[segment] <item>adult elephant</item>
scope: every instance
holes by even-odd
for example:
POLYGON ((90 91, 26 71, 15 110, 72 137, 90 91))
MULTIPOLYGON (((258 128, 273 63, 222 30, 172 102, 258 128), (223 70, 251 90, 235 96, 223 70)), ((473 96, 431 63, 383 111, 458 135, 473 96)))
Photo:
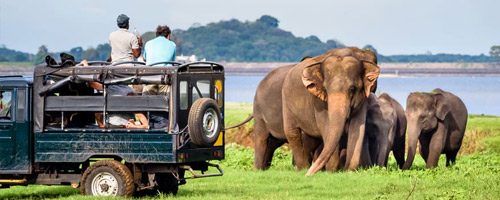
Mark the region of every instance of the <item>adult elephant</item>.
MULTIPOLYGON (((255 153, 254 162, 254 168, 264 170, 270 167, 274 150, 287 142, 283 128, 282 105, 282 85, 287 74, 295 64, 276 68, 266 75, 262 81, 258 85, 254 99, 253 108, 253 113, 246 119, 242 122, 225 129, 228 129, 240 126, 254 118, 254 135, 253 137, 255 153)), ((371 50, 363 50, 353 47, 342 49, 332 49, 324 53, 324 55, 354 56, 360 59, 376 63, 377 61, 376 55, 371 50)), ((311 163, 315 151, 320 150, 318 147, 322 142, 320 139, 314 138, 306 134, 301 134, 304 151, 308 153, 308 162, 311 163)), ((310 57, 304 57, 302 61, 312 58, 310 57)))
MULTIPOLYGON (((254 168, 257 169, 264 170, 269 168, 271 164, 274 151, 285 143, 287 142, 283 129, 282 106, 282 95, 281 91, 284 79, 289 71, 294 65, 289 65, 277 68, 271 71, 258 85, 254 99, 253 109, 254 127, 254 138, 253 136, 255 153, 254 160, 254 168)), ((320 142, 306 135, 302 135, 304 140, 307 144, 303 146, 308 152, 312 152, 320 142)))
MULTIPOLYGON (((269 168, 271 164, 274 151, 285 143, 287 142, 283 129, 282 106, 282 95, 281 91, 284 79, 289 71, 295 64, 282 66, 275 69, 268 73, 258 85, 254 99, 253 108, 253 113, 246 119, 244 121, 225 129, 229 129, 239 127, 254 118, 254 126, 253 137, 255 153, 254 160, 254 169, 265 170, 269 168)), ((319 145, 321 141, 303 134, 304 147, 307 151, 313 153, 315 148, 319 145)), ((309 57, 305 57, 304 59, 311 58, 309 57)))
POLYGON ((408 157, 402 169, 409 169, 413 162, 416 151, 417 139, 420 141, 420 153, 426 163, 427 168, 437 167, 440 154, 446 154, 447 159, 446 166, 455 163, 456 156, 461 146, 466 126, 468 115, 466 107, 460 98, 450 93, 440 89, 436 89, 429 93, 414 92, 410 94, 407 99, 406 116, 408 120, 408 157))
POLYGON ((311 175, 323 168, 332 156, 337 154, 340 139, 346 128, 348 136, 345 168, 352 170, 356 169, 360 166, 371 164, 367 146, 364 141, 365 133, 365 126, 367 107, 366 100, 371 91, 375 89, 380 69, 376 63, 356 57, 351 48, 338 50, 352 52, 344 56, 337 54, 323 54, 303 61, 292 68, 287 75, 283 84, 282 94, 284 131, 293 153, 295 162, 299 170, 310 166, 307 175, 311 175), (301 132, 323 140, 324 147, 316 161, 311 166, 308 161, 309 153, 304 151, 301 138, 301 132))
POLYGON ((387 167, 387 162, 390 151, 392 150, 398 165, 402 169, 404 162, 405 146, 406 124, 407 124, 404 110, 400 104, 386 93, 381 94, 378 98, 372 93, 368 100, 368 109, 366 123, 366 132, 368 140, 370 155, 372 163, 383 167, 387 167))

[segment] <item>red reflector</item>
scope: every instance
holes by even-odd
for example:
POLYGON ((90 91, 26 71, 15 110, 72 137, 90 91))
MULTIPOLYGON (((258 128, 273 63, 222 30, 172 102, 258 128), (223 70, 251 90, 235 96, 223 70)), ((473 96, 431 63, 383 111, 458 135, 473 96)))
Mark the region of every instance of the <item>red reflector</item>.
POLYGON ((188 160, 189 155, 187 152, 185 155, 186 160, 187 158, 188 160))
POLYGON ((213 154, 215 158, 217 156, 217 152, 213 151, 215 152, 213 154))

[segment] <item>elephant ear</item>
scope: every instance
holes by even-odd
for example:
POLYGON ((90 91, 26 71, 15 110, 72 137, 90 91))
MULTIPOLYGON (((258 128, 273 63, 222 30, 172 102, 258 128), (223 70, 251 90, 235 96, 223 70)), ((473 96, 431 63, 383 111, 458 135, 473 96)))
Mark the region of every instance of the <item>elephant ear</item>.
POLYGON ((444 120, 447 114, 451 111, 451 107, 450 106, 445 100, 443 95, 438 93, 439 94, 434 94, 435 106, 436 109, 435 114, 438 119, 443 120, 444 120))
POLYGON ((321 61, 318 60, 314 58, 308 58, 301 62, 307 66, 303 69, 302 77, 302 81, 304 85, 311 94, 315 96, 324 101, 326 101, 327 97, 327 94, 325 89, 322 84, 323 82, 323 75, 321 71, 321 61))
POLYGON ((302 58, 301 61, 301 62, 305 60, 313 58, 310 56, 306 56, 302 58))
POLYGON ((366 97, 369 97, 370 93, 371 92, 375 92, 377 85, 377 80, 379 76, 380 70, 380 69, 375 63, 368 61, 362 61, 362 63, 364 67, 364 76, 363 80, 365 93, 366 97))

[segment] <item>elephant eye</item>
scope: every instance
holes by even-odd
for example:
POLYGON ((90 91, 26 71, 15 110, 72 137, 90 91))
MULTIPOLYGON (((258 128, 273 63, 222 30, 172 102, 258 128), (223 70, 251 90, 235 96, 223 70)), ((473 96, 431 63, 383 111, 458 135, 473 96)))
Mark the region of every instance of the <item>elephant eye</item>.
POLYGON ((352 86, 349 88, 349 92, 352 94, 354 94, 356 91, 356 87, 354 86, 352 86))

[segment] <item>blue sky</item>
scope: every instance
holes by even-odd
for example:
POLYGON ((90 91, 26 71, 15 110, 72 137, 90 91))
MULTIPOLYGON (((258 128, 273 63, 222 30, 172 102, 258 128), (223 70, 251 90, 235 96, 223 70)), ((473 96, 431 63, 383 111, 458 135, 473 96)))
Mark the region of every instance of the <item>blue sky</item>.
POLYGON ((427 53, 453 53, 477 55, 482 53, 487 54, 492 45, 500 45, 500 28, 498 20, 500 19, 500 1, 488 0, 421 0, 417 1, 405 0, 353 0, 349 1, 321 0, 296 1, 286 0, 182 0, 172 1, 144 0, 138 1, 118 0, 0 0, 0 43, 9 48, 34 53, 43 43, 51 51, 62 51, 78 46, 85 48, 107 42, 109 33, 116 29, 116 17, 121 13, 127 14, 131 19, 131 28, 136 27, 141 33, 154 30, 158 24, 167 24, 173 29, 187 29, 195 23, 205 24, 224 20, 237 19, 241 21, 253 21, 266 14, 276 17, 280 22, 279 27, 301 37, 316 35, 323 41, 330 39, 338 40, 346 45, 362 47, 367 44, 371 44, 383 55, 427 53))

